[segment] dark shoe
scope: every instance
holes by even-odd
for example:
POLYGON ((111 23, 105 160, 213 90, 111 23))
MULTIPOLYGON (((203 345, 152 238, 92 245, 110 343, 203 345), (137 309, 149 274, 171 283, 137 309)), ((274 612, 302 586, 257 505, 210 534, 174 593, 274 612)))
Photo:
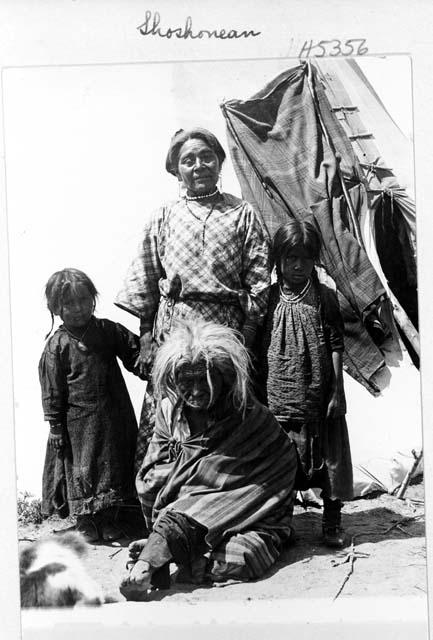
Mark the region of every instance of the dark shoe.
POLYGON ((100 541, 100 532, 96 523, 93 517, 85 515, 87 516, 77 516, 76 530, 82 534, 88 544, 100 541))
POLYGON ((323 536, 323 540, 325 545, 331 548, 335 548, 340 549, 345 547, 348 543, 348 539, 344 531, 338 526, 334 527, 322 527, 323 536))
POLYGON ((331 500, 325 496, 323 499, 323 507, 322 528, 324 544, 329 547, 334 548, 342 548, 347 544, 348 540, 341 526, 341 516, 342 502, 339 500, 331 500))

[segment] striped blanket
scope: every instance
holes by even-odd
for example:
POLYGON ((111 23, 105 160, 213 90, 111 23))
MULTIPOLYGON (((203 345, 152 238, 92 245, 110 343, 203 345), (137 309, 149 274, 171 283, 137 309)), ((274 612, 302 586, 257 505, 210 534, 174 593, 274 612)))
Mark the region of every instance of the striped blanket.
POLYGON ((208 425, 199 435, 191 436, 180 404, 173 406, 166 397, 158 406, 155 430, 142 466, 137 476, 136 484, 144 515, 149 528, 165 510, 175 510, 191 518, 207 529, 206 540, 213 565, 212 578, 217 579, 236 578, 245 579, 258 578, 278 559, 282 543, 290 537, 293 508, 293 488, 296 470, 296 455, 294 446, 267 408, 255 401, 251 402, 245 418, 235 413, 208 425))

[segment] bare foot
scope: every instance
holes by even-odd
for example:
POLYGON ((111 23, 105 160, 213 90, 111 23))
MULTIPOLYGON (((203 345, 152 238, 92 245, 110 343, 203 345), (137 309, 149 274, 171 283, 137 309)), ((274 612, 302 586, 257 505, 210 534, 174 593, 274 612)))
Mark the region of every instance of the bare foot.
POLYGON ((134 565, 129 573, 123 579, 120 585, 119 589, 122 595, 128 600, 137 601, 141 601, 146 599, 147 593, 151 586, 152 569, 149 563, 143 560, 138 560, 134 565))

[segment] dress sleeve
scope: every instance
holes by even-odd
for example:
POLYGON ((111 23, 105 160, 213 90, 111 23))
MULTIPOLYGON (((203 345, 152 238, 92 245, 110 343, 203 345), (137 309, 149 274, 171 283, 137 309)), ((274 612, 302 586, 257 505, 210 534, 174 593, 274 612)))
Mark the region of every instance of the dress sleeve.
POLYGON ((344 324, 336 293, 329 287, 322 284, 320 286, 320 293, 322 308, 322 315, 325 333, 328 342, 332 351, 344 351, 344 324))
POLYGON ((257 324, 262 324, 266 313, 268 301, 270 284, 270 241, 266 230, 254 210, 249 204, 245 202, 244 215, 244 229, 242 283, 248 296, 247 304, 242 304, 246 315, 246 323, 257 324))
POLYGON ((115 350, 116 356, 120 358, 124 366, 127 370, 140 377, 146 379, 148 379, 141 375, 139 366, 137 363, 140 352, 140 342, 138 336, 119 323, 114 323, 114 334, 115 350))
POLYGON ((59 346, 52 348, 49 342, 45 348, 39 363, 39 377, 41 388, 44 417, 46 421, 62 423, 66 423, 67 403, 67 384, 66 373, 62 365, 59 346))
POLYGON ((142 330, 152 330, 153 322, 159 303, 159 280, 163 277, 164 272, 159 255, 159 235, 164 216, 164 208, 160 208, 152 217, 144 229, 137 253, 128 270, 121 290, 115 299, 115 304, 121 308, 140 318, 140 325, 142 330))

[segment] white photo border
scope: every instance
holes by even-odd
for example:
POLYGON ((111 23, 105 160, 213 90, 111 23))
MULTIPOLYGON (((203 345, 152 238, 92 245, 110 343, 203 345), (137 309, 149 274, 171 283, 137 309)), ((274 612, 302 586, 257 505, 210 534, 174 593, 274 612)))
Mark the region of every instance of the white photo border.
MULTIPOLYGON (((3 0, 0 10, 0 62, 3 72, 9 68, 39 65, 124 64, 165 61, 298 57, 304 42, 335 39, 364 38, 369 55, 410 54, 413 65, 413 86, 417 221, 422 359, 422 384, 427 512, 427 553, 430 566, 433 552, 433 520, 430 507, 433 497, 433 430, 429 428, 433 420, 433 336, 429 329, 433 315, 433 298, 430 294, 430 257, 433 244, 432 206, 433 126, 430 101, 433 95, 433 77, 431 73, 433 8, 429 0, 417 1, 416 8, 408 2, 401 0, 378 3, 374 0, 355 2, 308 0, 287 2, 278 0, 242 1, 237 3, 204 1, 152 2, 109 0, 96 2, 89 0, 38 0, 37 4, 30 0, 3 0), (160 14, 163 25, 180 27, 190 15, 195 29, 236 29, 239 33, 246 29, 261 33, 257 37, 221 40, 216 38, 186 39, 141 35, 137 27, 143 23, 146 11, 160 14)), ((0 400, 4 439, 0 452, 0 503, 2 507, 2 544, 6 551, 0 593, 0 616, 4 637, 16 638, 20 631, 18 596, 15 465, 13 417, 13 394, 6 202, 7 159, 4 153, 5 130, 2 121, 1 132, 2 150, 0 180, 1 207, 0 218, 1 311, 0 338, 3 371, 0 400)), ((318 605, 320 614, 316 617, 311 609, 305 622, 305 639, 311 631, 344 638, 349 630, 353 638, 365 636, 365 622, 370 622, 381 629, 381 638, 425 638, 426 624, 415 614, 420 612, 414 602, 399 603, 391 601, 377 614, 379 602, 372 603, 371 609, 359 601, 359 607, 365 607, 363 616, 356 615, 357 603, 338 605, 330 619, 318 605)), ((233 611, 223 615, 224 624, 219 628, 214 614, 197 614, 198 633, 205 631, 208 636, 229 634, 229 618, 243 620, 244 626, 234 626, 236 637, 253 637, 264 629, 259 620, 244 619, 234 606, 233 611)), ((52 637, 68 636, 67 614, 61 630, 36 613, 31 627, 24 638, 36 637, 42 631, 52 637)), ((172 625, 166 626, 167 620, 158 628, 157 615, 151 616, 153 638, 166 637, 168 627, 178 639, 186 636, 187 626, 181 627, 183 613, 173 611, 172 625)), ((273 620, 263 609, 263 621, 270 636, 277 638, 298 629, 294 620, 291 628, 282 624, 283 617, 275 612, 273 620)), ((105 637, 118 637, 126 631, 115 624, 107 631, 102 618, 90 618, 89 635, 103 625, 105 637)), ((134 637, 134 627, 129 627, 129 637, 134 637)), ((144 619, 141 632, 147 632, 144 619)))

